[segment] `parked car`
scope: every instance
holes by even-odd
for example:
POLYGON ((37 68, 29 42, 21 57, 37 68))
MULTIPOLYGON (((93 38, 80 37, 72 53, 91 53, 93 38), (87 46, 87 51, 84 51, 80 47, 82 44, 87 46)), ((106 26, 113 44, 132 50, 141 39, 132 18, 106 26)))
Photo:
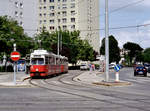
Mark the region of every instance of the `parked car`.
POLYGON ((116 64, 111 64, 113 63, 109 64, 109 69, 114 69, 114 68, 116 64))
POLYGON ((145 67, 148 71, 148 69, 150 66, 150 64, 144 64, 145 67))
POLYGON ((147 72, 148 71, 149 74, 150 72, 150 67, 149 65, 147 72))
POLYGON ((86 64, 83 64, 83 62, 80 66, 80 70, 88 70, 89 68, 90 67, 86 64))
POLYGON ((147 69, 142 65, 137 65, 134 69, 134 76, 139 75, 145 75, 143 76, 147 77, 147 69))

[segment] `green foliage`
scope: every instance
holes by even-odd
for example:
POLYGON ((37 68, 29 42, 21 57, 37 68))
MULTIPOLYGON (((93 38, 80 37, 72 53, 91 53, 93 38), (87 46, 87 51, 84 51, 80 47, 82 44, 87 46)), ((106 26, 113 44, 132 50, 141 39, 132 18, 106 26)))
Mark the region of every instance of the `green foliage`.
POLYGON ((96 54, 93 49, 88 42, 89 41, 80 40, 79 34, 81 33, 78 31, 68 32, 70 31, 63 31, 61 30, 50 33, 48 31, 42 30, 42 32, 34 37, 34 40, 26 35, 25 36, 24 31, 22 27, 18 25, 17 21, 15 21, 12 19, 8 19, 7 16, 3 16, 5 17, 0 17, 0 42, 1 46, 0 51, 0 58, 3 58, 4 53, 7 57, 8 58, 13 50, 13 44, 16 43, 17 52, 18 50, 23 58, 25 55, 30 53, 31 51, 32 50, 40 48, 42 48, 46 50, 51 51, 56 54, 57 54, 57 45, 58 37, 59 35, 60 43, 60 54, 64 56, 68 57, 70 63, 76 64, 77 60, 91 60, 91 61, 95 59, 95 54, 96 54))
MULTIPOLYGON (((70 31, 62 31, 62 30, 51 33, 48 32, 43 30, 42 32, 35 37, 35 40, 41 40, 41 47, 49 51, 51 51, 56 54, 57 54, 57 47, 58 35, 59 33, 60 47, 60 54, 64 56, 68 57, 69 62, 73 64, 76 64, 77 60, 94 60, 94 51, 93 49, 88 42, 88 41, 81 40, 79 36, 80 32, 78 31, 68 32, 70 31)), ((39 44, 38 48, 40 46, 39 44)))
POLYGON ((25 36, 24 31, 22 27, 18 25, 18 23, 12 19, 8 19, 7 16, 0 16, 0 42, 1 46, 0 51, 1 58, 4 54, 5 53, 8 58, 10 54, 13 50, 13 44, 16 43, 17 49, 21 54, 21 56, 25 56, 25 54, 29 53, 31 48, 35 47, 31 44, 32 39, 26 35, 25 36))
POLYGON ((137 54, 138 56, 138 58, 136 59, 141 59, 142 61, 142 57, 139 56, 141 56, 140 53, 143 49, 144 48, 141 48, 138 44, 130 42, 128 42, 124 44, 123 47, 125 50, 128 50, 128 55, 130 60, 130 64, 132 64, 132 61, 134 57, 136 57, 137 54), (140 55, 138 55, 138 54, 139 54, 140 55))
POLYGON ((150 63, 150 48, 149 48, 145 49, 145 51, 143 53, 143 61, 146 62, 150 63))
MULTIPOLYGON (((109 60, 110 64, 112 62, 117 62, 118 63, 119 62, 121 57, 120 56, 120 48, 118 47, 118 43, 114 36, 110 35, 112 36, 109 36, 109 60)), ((102 45, 100 49, 100 53, 101 55, 105 55, 105 37, 102 41, 102 45)))

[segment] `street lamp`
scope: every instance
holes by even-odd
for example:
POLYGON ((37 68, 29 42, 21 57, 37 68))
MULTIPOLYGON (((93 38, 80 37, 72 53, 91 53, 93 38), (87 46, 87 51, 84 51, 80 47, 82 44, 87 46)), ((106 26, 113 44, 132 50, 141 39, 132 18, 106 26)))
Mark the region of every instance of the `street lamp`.
POLYGON ((14 51, 16 51, 16 43, 13 44, 14 47, 14 51))
POLYGON ((58 22, 57 26, 58 24, 57 28, 58 30, 58 34, 57 38, 58 36, 57 47, 57 55, 59 55, 59 49, 60 45, 59 40, 60 42, 59 34, 59 30, 60 32, 59 27, 58 15, 57 12, 55 10, 51 10, 56 14, 57 18, 57 24, 58 22))

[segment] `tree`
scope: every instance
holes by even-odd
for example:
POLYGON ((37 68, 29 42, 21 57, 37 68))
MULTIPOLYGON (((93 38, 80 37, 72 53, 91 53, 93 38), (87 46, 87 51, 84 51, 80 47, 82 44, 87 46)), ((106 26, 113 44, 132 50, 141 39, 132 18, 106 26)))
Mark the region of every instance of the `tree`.
POLYGON ((138 44, 130 42, 128 42, 124 44, 123 47, 124 49, 128 51, 128 54, 130 61, 129 65, 130 64, 131 65, 133 58, 137 56, 136 55, 142 51, 144 49, 142 48, 138 45, 138 44))
POLYGON ((150 63, 150 48, 148 48, 144 50, 143 55, 143 62, 147 62, 150 63))
MULTIPOLYGON (((112 36, 109 36, 109 62, 112 63, 110 62, 114 62, 118 63, 119 62, 121 57, 120 56, 120 48, 118 47, 118 43, 114 36, 110 35, 112 36)), ((102 41, 102 44, 100 49, 100 53, 101 55, 105 55, 105 37, 102 41)))
POLYGON ((17 50, 21 53, 21 56, 25 56, 26 52, 27 54, 33 46, 33 45, 29 42, 33 39, 24 34, 24 31, 22 27, 18 25, 17 21, 14 20, 10 18, 8 20, 7 16, 0 16, 0 42, 2 47, 1 47, 0 51, 0 55, 3 56, 4 52, 7 56, 8 57, 13 50, 13 45, 15 42, 17 46, 17 50))
MULTIPOLYGON (((88 41, 81 40, 79 36, 80 34, 80 32, 78 31, 69 32, 71 31, 65 31, 59 30, 60 40, 60 53, 63 57, 64 56, 68 57, 69 63, 76 64, 77 60, 94 60, 94 56, 93 52, 94 52, 93 48, 89 45, 88 41)), ((52 33, 46 32, 48 31, 43 30, 40 34, 36 35, 35 39, 36 41, 41 40, 41 44, 42 48, 47 49, 45 50, 51 51, 56 54, 57 54, 57 47, 58 35, 58 31, 56 31, 52 33)))

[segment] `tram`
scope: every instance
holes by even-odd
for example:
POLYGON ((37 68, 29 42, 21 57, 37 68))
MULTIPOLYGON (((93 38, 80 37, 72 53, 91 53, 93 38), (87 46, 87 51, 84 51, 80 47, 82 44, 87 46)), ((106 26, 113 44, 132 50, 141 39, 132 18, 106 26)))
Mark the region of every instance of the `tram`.
POLYGON ((62 73, 67 73, 68 71, 68 58, 64 56, 59 55, 55 55, 55 54, 51 52, 47 52, 46 50, 35 50, 33 51, 35 52, 31 53, 30 58, 30 77, 36 77, 34 76, 44 77, 52 75, 54 75, 62 73))

